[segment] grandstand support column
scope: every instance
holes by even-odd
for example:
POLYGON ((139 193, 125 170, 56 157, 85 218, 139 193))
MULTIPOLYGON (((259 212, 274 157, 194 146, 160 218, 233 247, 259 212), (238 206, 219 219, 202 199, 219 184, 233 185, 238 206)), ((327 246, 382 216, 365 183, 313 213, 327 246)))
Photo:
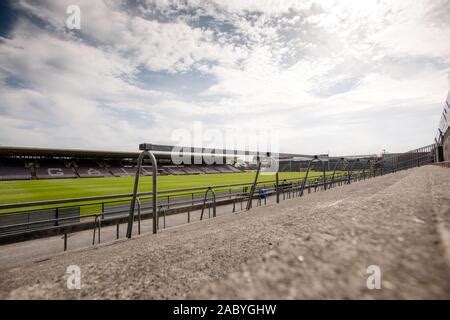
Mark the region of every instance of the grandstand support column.
POLYGON ((143 150, 139 156, 137 160, 137 171, 135 177, 133 193, 130 209, 128 221, 127 232, 127 238, 131 238, 134 219, 134 213, 138 190, 140 175, 141 167, 143 159, 147 156, 151 160, 152 164, 152 205, 153 227, 153 233, 156 234, 157 232, 157 221, 158 217, 157 206, 157 162, 154 154, 150 151, 152 148, 150 144, 141 144, 139 149, 143 150))

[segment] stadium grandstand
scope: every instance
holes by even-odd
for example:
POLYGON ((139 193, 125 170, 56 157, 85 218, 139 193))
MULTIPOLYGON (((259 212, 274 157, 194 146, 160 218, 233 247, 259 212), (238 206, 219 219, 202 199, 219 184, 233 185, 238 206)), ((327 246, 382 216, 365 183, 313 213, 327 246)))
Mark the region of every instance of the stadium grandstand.
MULTIPOLYGON (((93 150, 15 147, 0 146, 0 180, 21 180, 112 177, 134 176, 137 170, 136 163, 139 152, 103 151, 93 150)), ((260 155, 267 152, 260 153, 256 151, 224 150, 213 152, 209 149, 192 147, 180 147, 179 156, 188 155, 189 163, 175 164, 172 160, 174 146, 164 145, 155 145, 155 155, 158 166, 158 175, 185 175, 229 173, 238 173, 244 170, 255 170, 257 161, 260 155), (253 161, 249 162, 243 167, 237 165, 238 157, 253 156, 253 161), (215 163, 209 164, 204 158, 205 153, 215 158, 215 163)), ((285 153, 273 154, 280 159, 280 172, 305 172, 312 155, 285 153)), ((319 171, 323 170, 321 163, 325 163, 327 170, 331 170, 342 157, 329 157, 329 155, 318 155, 322 162, 312 164, 312 171, 319 171)), ((151 163, 147 159, 141 169, 141 175, 145 176, 152 175, 151 163)), ((345 156, 346 159, 376 159, 377 155, 345 156)))
MULTIPOLYGON (((139 152, 102 151, 92 150, 57 149, 14 147, 0 146, 0 180, 25 180, 114 177, 136 176, 136 162, 139 152)), ((208 154, 208 150, 201 148, 182 148, 181 155, 189 154, 191 162, 178 164, 172 162, 172 151, 176 147, 157 145, 154 153, 157 161, 159 175, 190 175, 228 173, 237 173, 247 170, 256 170, 257 159, 262 154, 254 151, 224 150, 220 153, 214 154, 218 163, 208 164, 202 156, 200 164, 191 164, 199 161, 193 158, 200 154, 208 154), (253 156, 253 161, 246 163, 245 167, 236 166, 239 156, 253 156)), ((385 153, 380 156, 375 154, 346 156, 331 156, 324 154, 316 156, 321 160, 311 164, 311 171, 333 170, 337 166, 342 169, 341 161, 345 159, 345 168, 355 170, 362 170, 366 165, 367 160, 375 162, 375 166, 381 165, 386 169, 390 169, 397 164, 393 161, 402 161, 400 154, 392 153, 385 153)), ((284 153, 274 155, 279 161, 279 172, 303 172, 307 170, 309 162, 314 155, 308 155, 284 153)), ((141 168, 140 175, 145 176, 153 175, 150 161, 146 160, 141 168)), ((406 159, 408 155, 402 155, 406 159)))
MULTIPOLYGON (((0 147, 0 180, 24 180, 47 179, 82 178, 112 177, 134 176, 136 172, 136 159, 140 153, 134 152, 124 152, 85 150, 33 148, 7 147, 0 147)), ((174 164, 171 159, 171 151, 174 146, 159 146, 160 151, 155 153, 158 164, 158 174, 165 175, 172 175, 232 173, 241 172, 239 168, 235 167, 236 156, 223 156, 219 164, 207 165, 203 159, 201 164, 174 164)), ((141 170, 141 175, 152 175, 151 164, 145 163, 141 170)))

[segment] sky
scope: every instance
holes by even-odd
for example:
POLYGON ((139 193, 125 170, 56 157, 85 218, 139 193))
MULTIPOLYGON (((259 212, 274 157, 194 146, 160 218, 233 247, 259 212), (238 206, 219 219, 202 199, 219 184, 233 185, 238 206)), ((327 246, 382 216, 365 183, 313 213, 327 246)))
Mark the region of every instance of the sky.
POLYGON ((349 155, 407 151, 433 142, 449 88, 450 56, 450 0, 410 1, 362 1, 358 0, 320 1, 171 1, 167 0, 151 1, 35 1, 22 0, 0 2, 0 145, 111 150, 136 150, 139 143, 182 144, 209 147, 236 147, 240 144, 250 145, 253 139, 274 144, 279 151, 308 154, 349 155), (76 4, 80 9, 80 29, 69 29, 67 7, 76 4))

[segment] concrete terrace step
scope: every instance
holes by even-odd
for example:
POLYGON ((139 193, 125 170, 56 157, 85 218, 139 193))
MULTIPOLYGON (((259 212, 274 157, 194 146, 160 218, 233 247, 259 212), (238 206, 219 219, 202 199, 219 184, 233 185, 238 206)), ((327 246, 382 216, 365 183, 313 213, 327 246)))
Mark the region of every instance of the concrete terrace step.
POLYGON ((450 298, 450 265, 442 257, 442 252, 448 252, 448 244, 435 229, 436 209, 448 219, 450 204, 449 194, 450 170, 437 170, 429 167, 420 169, 409 170, 403 178, 371 196, 365 198, 344 200, 337 203, 332 210, 324 207, 317 207, 312 212, 316 222, 313 229, 305 235, 300 231, 306 229, 300 222, 293 224, 303 242, 296 239, 287 239, 276 249, 263 256, 250 261, 225 279, 209 285, 190 297, 201 298, 287 299, 310 298, 450 298), (382 290, 368 290, 366 284, 367 277, 366 270, 369 265, 377 265, 382 269, 382 290), (432 202, 432 193, 439 193, 442 197, 435 197, 432 202))
POLYGON ((313 193, 304 198, 295 198, 235 215, 226 215, 202 222, 169 229, 155 235, 146 235, 93 248, 61 254, 45 261, 24 264, 18 267, 3 269, 0 275, 0 298, 249 298, 450 298, 449 270, 444 257, 445 247, 436 228, 436 213, 448 212, 449 205, 448 198, 441 188, 447 186, 450 180, 450 170, 428 166, 355 183, 323 192, 313 193), (82 275, 82 290, 68 290, 66 286, 66 267, 75 264, 80 267, 82 275), (379 265, 382 272, 382 290, 369 290, 366 286, 368 265, 379 265))

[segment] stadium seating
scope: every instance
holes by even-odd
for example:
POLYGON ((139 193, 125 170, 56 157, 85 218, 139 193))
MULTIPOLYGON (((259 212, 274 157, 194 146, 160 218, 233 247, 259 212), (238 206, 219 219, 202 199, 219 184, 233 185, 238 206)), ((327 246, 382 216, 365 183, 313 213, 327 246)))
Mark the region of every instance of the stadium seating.
POLYGON ((151 176, 153 173, 152 167, 150 166, 142 166, 141 169, 141 175, 146 176, 151 176))
POLYGON ((234 171, 230 169, 228 165, 218 165, 214 166, 215 169, 222 173, 233 173, 234 171))
POLYGON ((54 160, 45 160, 43 161, 39 161, 36 165, 35 171, 36 173, 36 178, 41 179, 52 179, 71 178, 75 178, 77 177, 75 173, 72 168, 67 168, 63 162, 59 162, 54 160))
POLYGON ((81 161, 83 162, 79 162, 75 169, 79 176, 80 177, 84 178, 103 177, 108 177, 112 176, 110 172, 106 169, 101 167, 96 163, 95 162, 81 161))
POLYGON ((182 167, 178 166, 165 166, 162 168, 170 174, 178 175, 185 174, 194 174, 227 173, 241 172, 242 171, 236 168, 231 165, 225 164, 220 165, 186 165, 182 167))
POLYGON ((170 175, 171 173, 164 169, 166 168, 162 167, 158 167, 158 174, 161 175, 170 175))
POLYGON ((183 168, 184 171, 188 174, 204 174, 204 171, 200 170, 197 165, 185 165, 183 168))
POLYGON ((182 175, 186 174, 182 167, 172 166, 165 166, 164 168, 169 174, 178 175, 182 175))
POLYGON ((136 168, 131 166, 111 166, 110 165, 109 170, 113 175, 118 177, 129 176, 134 176, 136 173, 136 168))
POLYGON ((200 171, 201 170, 205 173, 211 174, 209 173, 215 174, 219 173, 219 171, 214 169, 213 170, 213 166, 209 166, 203 165, 204 166, 199 166, 200 171))
MULTIPOLYGON (((112 175, 117 177, 134 176, 136 175, 137 168, 135 163, 124 161, 125 162, 119 161, 109 161, 104 165, 106 169, 107 168, 112 175)), ((145 176, 150 175, 152 175, 152 169, 151 165, 144 164, 141 168, 141 175, 145 176)))
MULTIPOLYGON (((36 160, 34 170, 27 169, 23 160, 3 158, 0 164, 0 180, 20 180, 31 179, 35 176, 38 179, 54 179, 73 178, 112 177, 135 176, 136 172, 136 166, 131 163, 122 163, 119 161, 110 161, 97 162, 93 160, 70 160, 71 162, 55 159, 36 160)), ((226 173, 241 172, 241 170, 229 164, 224 164, 220 165, 164 165, 158 166, 158 174, 165 175, 209 174, 226 173)), ((146 176, 152 175, 152 167, 146 164, 141 167, 141 175, 146 176)))
POLYGON ((215 165, 213 168, 218 171, 222 173, 237 173, 242 171, 229 164, 224 164, 222 165, 215 165))
POLYGON ((3 160, 0 164, 0 180, 28 180, 32 179, 31 170, 27 169, 22 161, 14 159, 3 160))
POLYGON ((243 172, 241 170, 233 166, 228 164, 229 165, 226 165, 228 169, 235 173, 243 172))

